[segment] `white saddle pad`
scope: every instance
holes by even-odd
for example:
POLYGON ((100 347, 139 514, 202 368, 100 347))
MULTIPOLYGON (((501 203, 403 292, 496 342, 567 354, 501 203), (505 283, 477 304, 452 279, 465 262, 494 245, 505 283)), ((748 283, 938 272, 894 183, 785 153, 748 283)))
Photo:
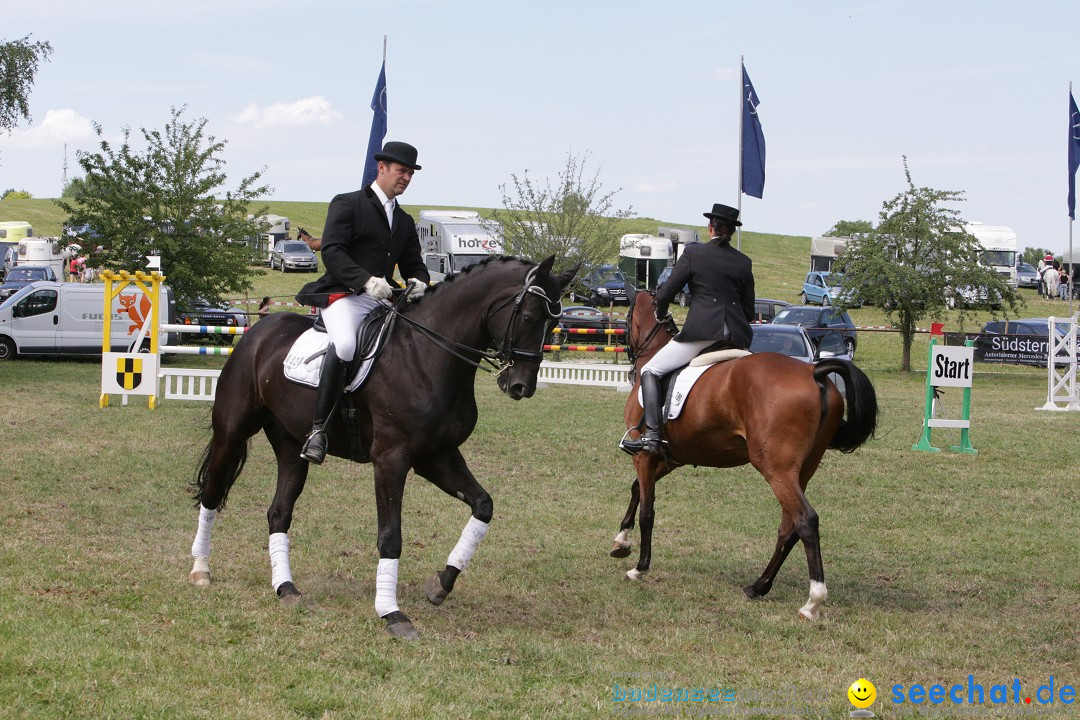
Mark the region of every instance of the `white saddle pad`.
MULTIPOLYGON (((666 409, 666 419, 671 420, 679 417, 691 389, 704 372, 714 365, 723 362, 750 355, 750 351, 738 349, 726 349, 700 355, 692 360, 687 367, 677 375, 675 379, 670 401, 666 409)), ((638 402, 642 404, 641 390, 639 386, 638 395, 638 402)))
MULTIPOLYGON (((318 387, 323 358, 329 346, 329 335, 324 332, 319 332, 312 328, 307 330, 297 338, 284 360, 284 374, 288 380, 313 387, 318 387)), ((373 357, 369 357, 362 361, 356 373, 345 388, 350 393, 360 386, 373 366, 373 357)))

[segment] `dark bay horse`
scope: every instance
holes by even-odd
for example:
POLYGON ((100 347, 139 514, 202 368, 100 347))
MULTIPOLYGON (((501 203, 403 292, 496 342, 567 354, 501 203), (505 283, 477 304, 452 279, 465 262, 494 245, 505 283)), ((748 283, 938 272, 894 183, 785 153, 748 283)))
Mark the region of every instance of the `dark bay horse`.
MULTIPOLYGON (((482 357, 498 363, 497 384, 512 400, 533 396, 545 338, 562 312, 558 298, 577 270, 554 274, 552 256, 538 265, 511 258, 492 258, 445 282, 399 312, 393 332, 365 385, 352 396, 360 417, 361 439, 373 465, 380 561, 376 577, 376 610, 393 636, 417 637, 410 619, 396 606, 397 572, 401 548, 401 506, 406 476, 411 469, 471 508, 472 515, 444 568, 429 579, 424 591, 431 602, 441 605, 473 555, 493 516, 492 499, 471 473, 459 449, 474 429, 478 414, 474 391, 476 373, 482 357)), ((300 595, 291 578, 287 536, 296 502, 305 485, 309 463, 299 456, 303 440, 311 429, 316 390, 285 380, 282 363, 294 340, 313 325, 313 317, 292 313, 273 313, 242 337, 220 374, 212 417, 212 434, 196 478, 196 497, 200 506, 199 528, 191 551, 195 561, 189 580, 209 586, 210 533, 215 516, 246 462, 248 439, 262 430, 275 451, 278 468, 276 492, 268 513, 272 584, 283 604, 296 604, 300 595)), ((352 457, 349 435, 338 418, 328 430, 330 455, 352 457)))
MULTIPOLYGON (((633 457, 637 476, 631 488, 631 501, 610 554, 621 559, 632 551, 629 536, 640 504, 641 548, 637 567, 627 572, 629 579, 639 579, 650 568, 655 482, 683 463, 722 468, 752 464, 768 481, 783 512, 774 553, 759 580, 743 589, 749 599, 767 594, 777 573, 793 546, 801 539, 805 549, 811 582, 809 600, 799 611, 800 617, 815 621, 827 594, 819 545, 818 516, 803 493, 828 447, 851 453, 874 434, 878 407, 874 388, 864 373, 847 361, 825 359, 812 365, 775 353, 760 353, 712 365, 692 388, 679 418, 666 421, 662 431, 670 458, 642 452, 633 457), (829 378, 832 373, 843 379, 844 395, 829 378)), ((655 317, 655 299, 639 291, 628 312, 628 350, 635 374, 676 332, 673 321, 658 322, 655 317)), ((642 416, 636 382, 623 411, 626 427, 636 436, 642 416)))

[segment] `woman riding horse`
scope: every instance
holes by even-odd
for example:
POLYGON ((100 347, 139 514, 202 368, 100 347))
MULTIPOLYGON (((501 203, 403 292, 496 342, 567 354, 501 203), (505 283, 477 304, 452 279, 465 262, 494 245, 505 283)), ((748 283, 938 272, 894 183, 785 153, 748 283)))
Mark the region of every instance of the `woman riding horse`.
POLYGON ((656 292, 656 316, 658 320, 668 315, 668 306, 678 292, 688 283, 693 301, 682 330, 674 341, 663 348, 640 371, 645 430, 637 439, 623 439, 621 447, 628 452, 660 453, 661 398, 660 381, 664 376, 685 365, 708 347, 748 349, 753 338, 749 320, 753 317, 755 292, 751 260, 729 244, 732 236, 740 222, 738 209, 715 203, 711 211, 703 214, 709 219, 710 243, 687 245, 668 279, 656 292))

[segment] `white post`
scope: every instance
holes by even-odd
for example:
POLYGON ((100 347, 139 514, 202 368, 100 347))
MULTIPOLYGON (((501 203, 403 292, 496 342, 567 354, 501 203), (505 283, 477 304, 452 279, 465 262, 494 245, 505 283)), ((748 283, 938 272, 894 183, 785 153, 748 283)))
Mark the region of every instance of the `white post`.
MULTIPOLYGON (((746 91, 743 84, 744 60, 744 56, 740 54, 740 71, 737 83, 740 95, 739 116, 739 141, 738 160, 737 207, 741 218, 741 205, 743 185, 742 186, 743 170, 743 128, 744 104, 746 101, 746 91)), ((737 249, 741 251, 741 227, 737 226, 736 229, 737 249)))

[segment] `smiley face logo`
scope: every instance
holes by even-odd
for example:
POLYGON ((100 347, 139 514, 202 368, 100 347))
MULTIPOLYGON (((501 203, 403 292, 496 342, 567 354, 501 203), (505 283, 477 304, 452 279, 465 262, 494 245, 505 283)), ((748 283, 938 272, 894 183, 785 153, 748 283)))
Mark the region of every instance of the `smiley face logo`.
POLYGON ((849 700, 854 707, 861 709, 867 708, 875 702, 876 698, 876 689, 874 685, 863 677, 851 684, 848 690, 848 696, 849 700))

